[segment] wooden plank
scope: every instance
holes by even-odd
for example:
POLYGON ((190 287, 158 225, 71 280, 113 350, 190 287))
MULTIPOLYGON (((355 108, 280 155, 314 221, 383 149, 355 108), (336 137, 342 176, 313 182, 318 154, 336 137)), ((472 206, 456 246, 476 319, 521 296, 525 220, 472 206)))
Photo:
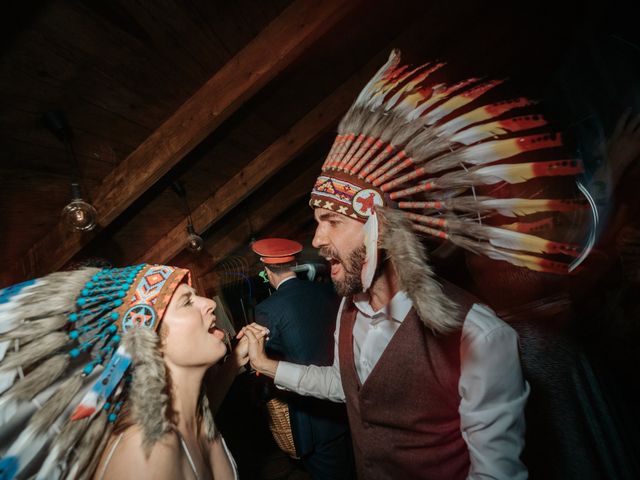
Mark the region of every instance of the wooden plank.
MULTIPOLYGON (((3 131, 0 135, 0 144, 2 144, 2 161, 0 168, 1 175, 0 184, 9 180, 10 170, 17 170, 30 171, 34 174, 51 175, 51 181, 64 185, 67 189, 70 178, 70 163, 68 155, 64 150, 48 148, 39 144, 20 139, 19 140, 6 136, 3 131)), ((84 174, 85 169, 92 157, 78 156, 81 167, 81 174, 84 174)), ((108 169, 102 169, 102 178, 112 168, 108 165, 108 169)), ((23 185, 23 188, 28 188, 28 183, 23 185)), ((25 128, 24 133, 31 133, 25 128)), ((3 123, 0 122, 0 129, 3 123)))
POLYGON ((107 21, 91 9, 90 2, 86 5, 75 2, 54 2, 46 15, 45 22, 37 26, 37 33, 51 42, 51 49, 55 49, 60 54, 68 55, 74 64, 79 60, 85 68, 103 68, 116 78, 128 77, 155 90, 180 91, 180 98, 186 98, 197 86, 204 77, 195 77, 182 68, 181 60, 176 58, 174 63, 170 63, 161 50, 154 50, 152 45, 122 29, 120 25, 107 21), (74 35, 69 35, 70 30, 74 35))
MULTIPOLYGON (((285 188, 281 189, 266 202, 256 205, 249 209, 249 221, 239 221, 230 228, 226 227, 213 234, 206 240, 205 247, 209 257, 208 262, 215 265, 238 250, 242 245, 246 245, 252 235, 258 234, 294 205, 302 203, 307 212, 308 218, 312 219, 312 213, 306 202, 313 182, 318 173, 321 163, 314 162, 311 167, 289 183, 285 188)), ((218 282, 218 274, 214 271, 202 275, 203 283, 209 284, 218 282)))
MULTIPOLYGON (((393 47, 398 43, 402 44, 411 43, 422 31, 420 22, 414 21, 392 43, 384 48, 367 63, 362 69, 299 121, 284 135, 277 140, 210 197, 194 210, 192 217, 196 231, 204 232, 270 178, 283 168, 308 145, 337 123, 362 87, 375 71, 384 63, 393 47)), ((151 262, 164 263, 179 253, 185 244, 187 223, 186 218, 166 234, 144 255, 138 258, 137 262, 151 262)))
MULTIPOLYGON (((377 57, 366 68, 354 75, 331 95, 307 114, 224 185, 192 212, 193 223, 196 231, 203 232, 284 167, 318 138, 336 125, 366 81, 380 64, 377 57)), ((140 258, 136 262, 150 262, 163 263, 177 254, 184 244, 187 221, 184 219, 162 238, 140 258)))
MULTIPOLYGON (((362 87, 371 76, 385 61, 393 45, 384 48, 367 63, 365 67, 351 77, 328 97, 289 129, 289 131, 272 144, 223 186, 194 210, 192 214, 195 229, 199 232, 205 231, 270 178, 283 168, 295 157, 324 133, 337 124, 339 119, 344 113, 362 87)), ((163 263, 179 253, 185 244, 187 221, 185 218, 135 262, 148 262, 163 263)), ((419 33, 419 25, 414 24, 393 41, 405 42, 419 33)))
MULTIPOLYGON (((133 19, 148 39, 148 43, 163 52, 167 61, 180 62, 185 70, 190 72, 196 78, 201 75, 210 76, 216 68, 212 69, 211 54, 201 49, 200 45, 206 45, 206 41, 200 36, 200 29, 197 23, 190 18, 188 12, 189 6, 179 2, 163 2, 143 3, 124 1, 119 6, 123 12, 133 19)), ((91 9, 96 9, 96 5, 92 5, 91 9)))
MULTIPOLYGON (((277 218, 284 211, 290 208, 297 203, 306 204, 314 181, 318 174, 319 167, 316 163, 284 188, 280 190, 266 202, 252 207, 249 214, 249 221, 239 221, 237 226, 221 229, 206 240, 205 248, 210 255, 214 265, 218 263, 236 250, 240 245, 247 244, 251 236, 259 233, 277 218)), ((311 208, 307 207, 307 212, 310 220, 313 217, 311 208)))
POLYGON ((55 86, 46 81, 41 81, 24 72, 18 74, 17 81, 10 72, 0 68, 0 102, 4 109, 8 110, 7 115, 11 116, 13 111, 20 110, 31 113, 38 117, 36 122, 31 128, 44 130, 51 137, 57 141, 53 135, 42 127, 39 120, 44 112, 63 106, 65 114, 77 136, 75 143, 77 148, 77 153, 89 155, 91 138, 83 138, 82 131, 89 131, 93 135, 111 143, 117 150, 124 151, 129 154, 150 134, 152 130, 142 126, 120 114, 111 112, 91 100, 77 96, 73 90, 68 91, 63 88, 55 86))
POLYGON ((272 20, 290 3, 286 0, 273 0, 266 2, 262 0, 235 0, 231 2, 211 1, 203 1, 191 2, 191 7, 196 15, 204 20, 204 26, 208 32, 208 37, 211 38, 210 42, 229 52, 238 51, 242 46, 245 38, 251 38, 258 34, 264 24, 262 19, 272 20))
MULTIPOLYGON (((247 99, 300 56, 300 54, 355 7, 359 1, 334 1, 330 2, 298 0, 289 7, 211 78, 162 125, 109 175, 94 196, 93 204, 98 212, 98 222, 101 228, 106 227, 134 201, 236 110, 247 99)), ((41 275, 59 268, 95 236, 97 231, 82 235, 69 232, 64 224, 58 223, 51 233, 29 249, 24 258, 12 269, 5 270, 0 278, 1 285, 16 279, 41 275)))

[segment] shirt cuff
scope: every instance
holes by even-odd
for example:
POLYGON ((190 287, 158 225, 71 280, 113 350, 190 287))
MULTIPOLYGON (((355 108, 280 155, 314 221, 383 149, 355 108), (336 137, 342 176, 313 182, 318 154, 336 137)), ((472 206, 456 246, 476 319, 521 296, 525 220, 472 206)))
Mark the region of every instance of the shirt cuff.
POLYGON ((304 370, 304 366, 283 361, 279 361, 274 380, 275 385, 279 388, 282 388, 290 390, 295 390, 298 386, 304 370))

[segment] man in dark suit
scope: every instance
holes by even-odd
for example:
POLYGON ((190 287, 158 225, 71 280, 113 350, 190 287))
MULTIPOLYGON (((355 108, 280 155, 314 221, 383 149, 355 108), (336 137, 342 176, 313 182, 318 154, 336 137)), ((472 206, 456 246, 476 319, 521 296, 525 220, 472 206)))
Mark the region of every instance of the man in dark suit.
MULTIPOLYGON (((266 350, 273 356, 290 362, 321 365, 331 365, 333 360, 335 320, 339 304, 339 299, 330 284, 323 284, 297 278, 296 274, 292 269, 295 264, 295 254, 303 250, 299 242, 283 239, 264 239, 254 243, 252 247, 255 253, 260 254, 269 282, 276 291, 256 307, 256 321, 270 329, 266 350)), ((355 477, 346 410, 343 405, 287 392, 285 399, 288 403, 292 432, 297 454, 312 477, 319 480, 350 479, 355 477)))

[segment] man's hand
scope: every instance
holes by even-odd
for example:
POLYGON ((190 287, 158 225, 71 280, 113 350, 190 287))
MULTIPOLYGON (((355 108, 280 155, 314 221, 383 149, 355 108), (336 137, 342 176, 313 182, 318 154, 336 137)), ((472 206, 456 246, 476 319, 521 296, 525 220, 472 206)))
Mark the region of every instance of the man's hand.
POLYGON ((232 351, 231 356, 229 360, 233 361, 235 365, 239 368, 245 365, 249 361, 248 350, 249 345, 248 340, 245 336, 237 343, 235 347, 232 351))
POLYGON ((267 357, 264 347, 265 338, 268 333, 266 328, 256 323, 252 323, 241 330, 237 337, 242 340, 246 340, 248 344, 248 356, 252 367, 257 371, 273 378, 277 370, 278 362, 267 357))
MULTIPOLYGON (((230 360, 232 360, 237 366, 239 368, 245 365, 249 360, 249 338, 244 335, 244 327, 235 338, 239 340, 232 352, 230 360)), ((256 337, 261 339, 269 334, 269 330, 265 327, 258 325, 258 328, 254 329, 256 337)))

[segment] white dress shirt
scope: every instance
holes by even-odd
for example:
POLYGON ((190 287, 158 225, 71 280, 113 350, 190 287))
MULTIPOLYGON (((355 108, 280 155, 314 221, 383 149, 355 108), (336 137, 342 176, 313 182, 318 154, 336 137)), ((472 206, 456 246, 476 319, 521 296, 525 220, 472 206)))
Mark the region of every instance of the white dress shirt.
MULTIPOLYGON (((458 389, 460 397, 459 411, 461 420, 461 434, 467 444, 471 462, 468 479, 527 479, 527 470, 519 459, 524 443, 525 422, 524 409, 530 388, 523 379, 519 360, 517 334, 511 327, 496 317, 492 310, 482 304, 474 304, 465 317, 460 345, 464 352, 458 389)), ((374 312, 365 294, 357 295, 353 301, 358 310, 353 331, 355 368, 363 384, 413 305, 405 292, 399 291, 392 299, 389 305, 374 312)), ((346 401, 340 377, 338 350, 340 321, 344 298, 337 316, 335 335, 334 365, 328 367, 304 366, 280 361, 275 376, 275 385, 302 394, 339 402, 346 401)))

